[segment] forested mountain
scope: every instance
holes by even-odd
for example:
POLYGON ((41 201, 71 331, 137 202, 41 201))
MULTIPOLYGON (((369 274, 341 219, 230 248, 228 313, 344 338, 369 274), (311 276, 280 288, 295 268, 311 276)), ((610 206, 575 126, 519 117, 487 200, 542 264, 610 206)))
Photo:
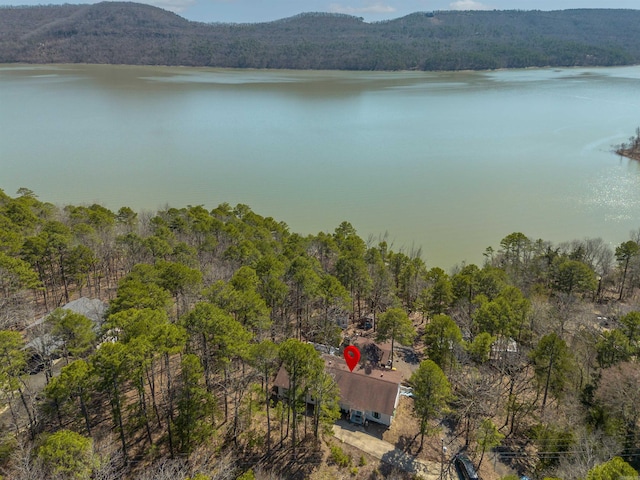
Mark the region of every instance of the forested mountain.
POLYGON ((291 232, 285 223, 254 213, 247 205, 189 206, 139 214, 125 206, 114 212, 98 204, 56 206, 39 200, 31 190, 21 189, 14 198, 0 191, 0 473, 4 478, 177 480, 369 478, 415 479, 414 474, 389 471, 393 458, 376 458, 336 442, 332 435, 340 392, 311 341, 340 349, 362 335, 396 341, 396 364, 409 368, 413 398, 403 397, 392 427, 381 435, 402 451, 441 466, 440 438, 446 436, 450 455, 466 450, 486 478, 499 478, 493 467, 498 462, 515 473, 572 480, 635 477, 640 455, 640 231, 613 249, 600 239, 585 239, 557 245, 514 232, 486 251, 484 265, 462 265, 449 272, 425 263, 418 252, 395 251, 382 239, 365 242, 347 221, 333 231, 304 236, 291 232), (79 296, 89 296, 109 303, 104 318, 98 321, 58 307, 79 296), (290 389, 280 398, 271 395, 279 367, 287 370, 290 389), (365 317, 374 329, 357 328, 365 317), (337 326, 339 319, 349 319, 346 331, 337 326), (316 400, 308 409, 304 401, 307 395, 316 400), (500 445, 497 457, 483 462, 500 445))
POLYGON ((608 66, 640 63, 640 10, 586 9, 558 11, 441 11, 415 14, 389 21, 368 23, 357 17, 337 14, 308 13, 273 22, 253 24, 205 24, 188 21, 172 13, 145 4, 105 2, 93 5, 14 7, 0 9, 0 62, 57 63, 100 63, 265 68, 379 70, 441 70, 518 68, 536 66, 608 66))

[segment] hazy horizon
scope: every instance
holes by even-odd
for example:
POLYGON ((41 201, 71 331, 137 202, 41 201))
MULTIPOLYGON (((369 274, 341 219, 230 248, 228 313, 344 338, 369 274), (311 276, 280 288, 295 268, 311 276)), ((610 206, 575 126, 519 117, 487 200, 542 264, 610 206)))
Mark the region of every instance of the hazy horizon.
MULTIPOLYGON (((393 19, 422 11, 449 10, 542 10, 546 11, 584 8, 639 9, 638 0, 409 0, 278 0, 274 1, 254 0, 141 0, 140 2, 172 11, 189 20, 211 23, 219 22, 242 23, 266 22, 289 17, 302 13, 311 12, 344 13, 360 17, 369 22, 393 19)), ((41 0, 29 0, 18 3, 11 0, 0 0, 0 7, 15 6, 42 5, 41 0)), ((78 4, 91 4, 99 1, 50 0, 47 5, 78 4)))

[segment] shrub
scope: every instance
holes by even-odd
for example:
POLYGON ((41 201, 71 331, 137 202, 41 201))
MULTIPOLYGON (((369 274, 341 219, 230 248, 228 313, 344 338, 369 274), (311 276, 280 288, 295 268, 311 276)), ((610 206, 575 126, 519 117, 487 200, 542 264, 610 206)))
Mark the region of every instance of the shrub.
POLYGON ((347 454, 338 446, 331 446, 331 459, 338 467, 344 468, 348 467, 351 463, 351 456, 347 454))
POLYGON ((255 480, 255 476, 253 470, 250 469, 237 478, 236 480, 255 480))

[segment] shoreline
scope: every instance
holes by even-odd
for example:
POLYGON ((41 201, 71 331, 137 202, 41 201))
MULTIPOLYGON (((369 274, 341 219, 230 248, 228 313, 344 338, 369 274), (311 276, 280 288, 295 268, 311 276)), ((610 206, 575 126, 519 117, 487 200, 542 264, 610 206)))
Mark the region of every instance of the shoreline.
POLYGON ((640 161, 640 127, 638 127, 635 132, 635 136, 630 138, 628 143, 623 143, 617 146, 615 152, 619 155, 635 160, 640 161))
POLYGON ((626 150, 616 150, 616 153, 619 155, 633 160, 640 161, 640 151, 626 150))

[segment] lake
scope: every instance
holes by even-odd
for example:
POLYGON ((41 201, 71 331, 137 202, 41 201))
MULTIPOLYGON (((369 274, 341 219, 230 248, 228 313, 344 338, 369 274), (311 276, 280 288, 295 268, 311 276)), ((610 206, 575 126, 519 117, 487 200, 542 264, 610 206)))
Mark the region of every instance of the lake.
POLYGON ((115 210, 125 205, 139 211, 202 204, 210 209, 223 202, 248 204, 256 213, 286 222, 292 231, 303 234, 332 231, 344 220, 351 222, 364 240, 387 234, 395 250, 421 247, 427 265, 447 268, 462 261, 479 263, 486 246, 495 246, 505 235, 518 230, 530 237, 559 242, 598 236, 614 246, 629 238, 629 231, 640 228, 640 163, 611 154, 612 146, 627 140, 640 124, 640 67, 555 69, 447 73, 399 72, 270 71, 159 67, 63 65, 4 65, 0 67, 0 189, 13 196, 19 187, 31 188, 42 200, 62 204, 100 203, 115 210))

